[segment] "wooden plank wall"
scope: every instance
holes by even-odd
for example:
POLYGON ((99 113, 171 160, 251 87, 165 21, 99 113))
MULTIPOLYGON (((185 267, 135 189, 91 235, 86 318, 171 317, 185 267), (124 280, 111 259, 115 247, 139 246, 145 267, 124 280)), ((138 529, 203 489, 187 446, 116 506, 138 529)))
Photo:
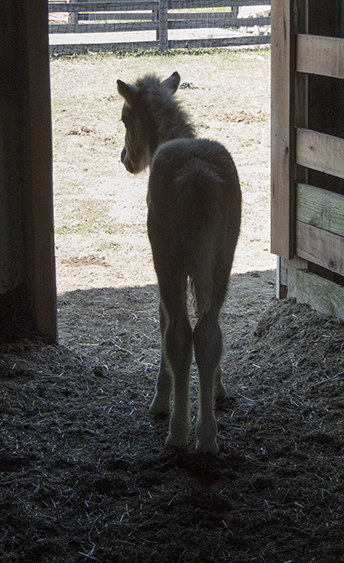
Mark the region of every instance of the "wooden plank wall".
MULTIPOLYGON (((336 273, 344 276, 344 234, 341 226, 344 222, 344 195, 333 193, 327 189, 302 186, 298 187, 296 235, 296 251, 297 255, 336 273), (305 201, 313 212, 305 213, 305 201)), ((344 139, 331 135, 307 129, 297 128, 296 135, 296 163, 307 168, 344 179, 344 139)), ((330 77, 340 79, 344 79, 344 39, 340 38, 305 35, 298 35, 297 42, 296 70, 303 73, 330 77)))
POLYGON ((305 167, 338 177, 344 179, 344 139, 315 131, 302 128, 296 128, 296 163, 305 167))
MULTIPOLYGON (((339 81, 344 79, 344 38, 337 36, 344 31, 338 24, 338 9, 344 11, 344 1, 341 5, 338 0, 294 0, 285 3, 297 14, 295 25, 295 58, 289 69, 285 58, 282 73, 290 72, 289 139, 295 145, 291 163, 271 146, 277 162, 274 175, 274 158, 273 163, 272 183, 280 170, 284 179, 277 184, 279 188, 277 200, 272 184, 272 223, 273 251, 285 258, 279 278, 288 288, 288 294, 324 312, 335 314, 344 320, 344 126, 340 100, 341 88, 339 81), (294 198, 295 214, 289 213, 289 225, 286 218, 280 224, 280 208, 294 198), (288 225, 295 238, 288 231, 288 225), (294 247, 289 246, 292 240, 294 247)), ((275 134, 280 144, 287 138, 288 128, 287 123, 288 119, 286 115, 281 118, 275 134)), ((292 35, 285 34, 285 25, 294 26, 285 19, 278 22, 279 26, 276 36, 292 42, 292 35)), ((272 81, 277 80, 274 89, 284 88, 283 79, 279 77, 277 69, 272 69, 272 81)), ((272 27, 272 46, 276 43, 272 27)), ((293 46, 288 46, 286 52, 293 52, 293 46)), ((272 99, 272 104, 279 99, 277 94, 272 99)))
POLYGON ((297 39, 297 54, 296 67, 298 72, 332 77, 344 79, 344 44, 343 39, 331 37, 318 36, 302 34, 298 34, 297 39))

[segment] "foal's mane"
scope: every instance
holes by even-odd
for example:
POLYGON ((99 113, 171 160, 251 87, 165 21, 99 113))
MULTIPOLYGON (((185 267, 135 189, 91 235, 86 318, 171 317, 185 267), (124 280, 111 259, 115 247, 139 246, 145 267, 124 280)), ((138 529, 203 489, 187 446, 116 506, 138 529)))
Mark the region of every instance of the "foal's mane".
POLYGON ((196 135, 195 127, 186 111, 182 108, 181 104, 168 87, 154 74, 150 74, 143 77, 136 81, 135 85, 139 90, 139 98, 146 111, 148 111, 151 117, 155 122, 160 140, 160 143, 176 138, 194 138, 196 135))

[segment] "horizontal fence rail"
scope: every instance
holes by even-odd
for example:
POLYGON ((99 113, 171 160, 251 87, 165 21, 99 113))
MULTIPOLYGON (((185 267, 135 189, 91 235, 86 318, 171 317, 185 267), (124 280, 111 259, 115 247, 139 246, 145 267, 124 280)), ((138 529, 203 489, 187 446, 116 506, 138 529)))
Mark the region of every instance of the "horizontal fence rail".
POLYGON ((207 48, 270 43, 270 19, 271 0, 128 0, 88 2, 84 1, 66 0, 59 2, 49 2, 49 19, 50 51, 51 55, 106 51, 119 52, 155 49, 166 54, 170 49, 183 48, 207 48), (214 33, 204 37, 197 36, 195 30, 204 30, 214 28, 214 33), (174 30, 181 30, 180 35, 174 30))

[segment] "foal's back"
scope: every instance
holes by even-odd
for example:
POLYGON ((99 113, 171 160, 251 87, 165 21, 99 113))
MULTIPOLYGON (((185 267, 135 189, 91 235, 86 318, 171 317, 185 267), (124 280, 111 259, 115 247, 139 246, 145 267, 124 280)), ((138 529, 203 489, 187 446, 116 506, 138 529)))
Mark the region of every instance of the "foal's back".
POLYGON ((240 223, 240 203, 241 199, 238 175, 233 161, 227 150, 219 143, 204 139, 177 139, 165 143, 158 149, 152 161, 148 189, 148 231, 153 250, 155 265, 160 261, 171 260, 182 275, 188 275, 195 283, 199 274, 213 276, 213 271, 217 267, 219 280, 223 276, 221 294, 226 289, 240 223))

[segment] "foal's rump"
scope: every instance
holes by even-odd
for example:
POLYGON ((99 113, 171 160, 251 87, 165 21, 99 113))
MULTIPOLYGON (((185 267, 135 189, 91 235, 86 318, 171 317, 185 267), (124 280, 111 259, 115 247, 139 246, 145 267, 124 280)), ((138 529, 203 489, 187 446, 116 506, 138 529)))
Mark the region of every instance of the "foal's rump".
POLYGON ((218 298, 223 299, 231 266, 240 223, 240 189, 236 168, 228 151, 218 142, 200 139, 180 139, 164 143, 157 152, 152 163, 148 191, 148 228, 156 270, 159 276, 160 265, 168 255, 170 264, 182 274, 190 276, 194 284, 199 310, 204 311, 210 306, 214 292, 214 284, 224 286, 218 298))

